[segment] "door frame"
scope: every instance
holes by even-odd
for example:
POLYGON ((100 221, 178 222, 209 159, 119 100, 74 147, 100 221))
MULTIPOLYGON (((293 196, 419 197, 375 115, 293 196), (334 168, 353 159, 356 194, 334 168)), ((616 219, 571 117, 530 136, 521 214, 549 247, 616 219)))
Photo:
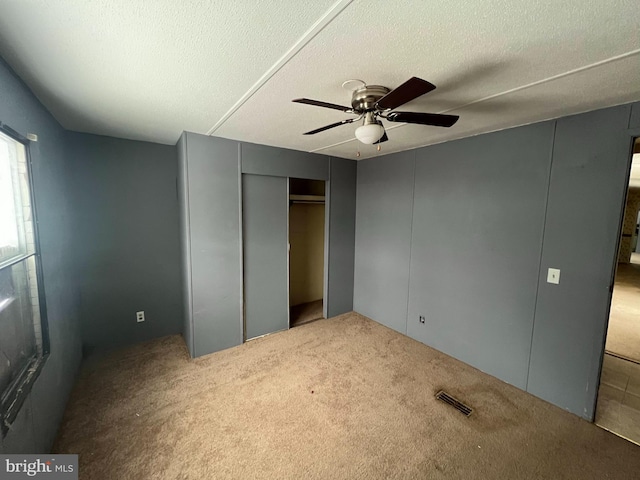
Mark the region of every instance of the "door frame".
POLYGON ((614 287, 620 249, 622 238, 622 233, 624 222, 624 218, 626 207, 631 173, 631 169, 634 153, 636 139, 640 139, 640 128, 633 128, 627 130, 630 145, 629 150, 630 153, 627 160, 627 171, 624 182, 620 186, 624 193, 619 215, 617 239, 617 247, 611 263, 608 300, 604 322, 603 336, 601 340, 601 355, 599 360, 598 381, 598 386, 596 390, 596 398, 591 423, 595 423, 595 415, 598 407, 599 397, 599 389, 601 384, 603 363, 606 352, 606 343, 609 327, 614 287))
MULTIPOLYGON (((328 294, 329 262, 329 225, 330 215, 329 184, 330 180, 314 179, 309 179, 302 177, 287 177, 287 199, 289 199, 290 191, 290 182, 292 178, 319 181, 324 182, 325 209, 324 214, 324 231, 323 266, 323 318, 328 318, 327 313, 327 309, 328 303, 327 298, 328 294)), ((288 242, 287 270, 288 274, 288 303, 290 303, 290 287, 291 283, 290 274, 290 241, 289 237, 290 231, 290 208, 288 202, 287 207, 287 220, 288 242)), ((290 307, 289 308, 289 329, 291 328, 290 307)))

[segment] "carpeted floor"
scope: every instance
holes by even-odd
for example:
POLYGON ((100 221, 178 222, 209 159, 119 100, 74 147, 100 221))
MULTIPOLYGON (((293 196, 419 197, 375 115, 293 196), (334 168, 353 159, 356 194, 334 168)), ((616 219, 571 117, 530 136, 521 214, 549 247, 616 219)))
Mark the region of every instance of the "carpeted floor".
POLYGON ((323 318, 323 300, 321 299, 316 301, 293 306, 290 309, 290 323, 291 327, 299 326, 323 318))
POLYGON ((616 275, 605 348, 608 352, 640 363, 640 254, 632 253, 632 264, 619 264, 616 275))
POLYGON ((220 478, 337 479, 395 478, 400 479, 636 479, 640 470, 640 447, 359 315, 349 314, 267 336, 197 360, 190 360, 180 336, 166 337, 118 352, 84 367, 71 399, 54 450, 58 453, 80 453, 80 479, 216 479, 220 478), (469 419, 433 397, 442 387, 476 409, 469 419))

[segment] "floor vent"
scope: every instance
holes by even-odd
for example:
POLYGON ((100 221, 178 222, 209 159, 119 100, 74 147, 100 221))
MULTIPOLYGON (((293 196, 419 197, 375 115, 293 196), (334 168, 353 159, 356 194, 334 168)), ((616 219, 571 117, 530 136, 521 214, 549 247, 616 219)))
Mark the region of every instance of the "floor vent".
POLYGON ((444 391, 442 390, 435 394, 436 399, 440 400, 450 405, 468 417, 472 414, 473 410, 472 408, 466 405, 444 391))

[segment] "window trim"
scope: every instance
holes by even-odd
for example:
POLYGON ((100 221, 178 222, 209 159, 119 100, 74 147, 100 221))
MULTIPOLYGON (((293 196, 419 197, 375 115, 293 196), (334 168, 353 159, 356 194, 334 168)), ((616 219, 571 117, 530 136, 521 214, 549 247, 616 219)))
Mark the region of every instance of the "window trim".
POLYGON ((18 376, 4 392, 0 392, 0 425, 1 437, 4 438, 8 432, 10 426, 14 421, 42 370, 50 353, 50 340, 47 314, 39 232, 39 226, 32 170, 32 163, 30 151, 30 141, 7 125, 0 121, 0 131, 4 134, 25 147, 29 192, 33 221, 33 230, 35 253, 22 255, 5 263, 1 266, 5 268, 25 260, 30 257, 34 257, 38 290, 42 344, 42 355, 34 357, 22 368, 18 376))

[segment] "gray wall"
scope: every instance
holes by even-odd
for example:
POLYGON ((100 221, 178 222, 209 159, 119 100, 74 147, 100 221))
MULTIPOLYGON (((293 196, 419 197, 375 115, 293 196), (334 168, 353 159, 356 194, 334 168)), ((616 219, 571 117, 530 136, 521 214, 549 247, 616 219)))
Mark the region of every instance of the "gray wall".
POLYGON ((592 419, 602 355, 611 284, 630 156, 630 106, 623 106, 455 141, 379 158, 358 163, 357 247, 354 300, 355 309, 399 331, 410 336, 583 417, 592 419), (546 284, 548 267, 561 268, 561 285, 546 284), (409 170, 415 158, 415 176, 409 170), (425 315, 425 324, 419 322, 419 315, 425 315), (408 311, 403 301, 408 296, 408 311))
POLYGON ((415 151, 408 151, 359 162, 357 170, 357 197, 354 305, 355 310, 401 333, 407 333, 407 317, 409 274, 415 162, 415 151))
POLYGON ((521 388, 525 388, 526 384, 546 200, 546 193, 551 157, 552 123, 543 123, 442 144, 417 151, 407 334, 521 388), (424 325, 418 321, 419 314, 426 316, 424 325))
POLYGON ((330 164, 330 180, 328 186, 328 196, 326 214, 326 220, 328 240, 328 279, 326 305, 326 314, 328 318, 348 312, 353 311, 353 301, 355 241, 356 189, 357 162, 350 160, 331 157, 330 164))
POLYGON ((177 189, 177 147, 93 135, 68 132, 72 169, 67 173, 73 180, 76 248, 74 253, 80 267, 78 274, 80 283, 83 346, 86 355, 96 350, 109 349, 153 338, 182 332, 182 287, 180 278, 179 231, 177 189), (146 321, 137 324, 135 313, 139 310, 145 311, 146 321))
POLYGON ((0 121, 22 134, 33 133, 39 135, 39 141, 31 144, 30 149, 33 171, 34 190, 38 216, 51 351, 50 355, 7 436, 1 441, 0 451, 4 453, 48 452, 54 440, 81 360, 81 346, 77 271, 78 266, 74 252, 77 238, 73 212, 75 207, 69 194, 73 184, 70 174, 73 168, 66 149, 65 132, 9 67, 0 58, 0 121))
MULTIPOLYGON (((640 103, 636 103, 632 105, 631 117, 629 121, 629 128, 632 129, 636 129, 640 128, 640 103)), ((637 136, 638 136, 639 132, 638 132, 633 133, 637 136)))
POLYGON ((614 270, 631 154, 631 137, 627 131, 632 106, 623 106, 557 120, 541 265, 528 386, 528 391, 586 418, 593 418, 598 380, 614 270), (548 284, 545 279, 549 267, 561 269, 560 285, 548 284))
POLYGON ((240 143, 242 168, 242 173, 251 174, 298 178, 304 179, 329 180, 329 157, 316 154, 286 149, 248 143, 240 143))
POLYGON ((242 295, 241 282, 239 150, 237 142, 184 132, 180 140, 185 152, 180 155, 180 189, 182 226, 190 230, 182 232, 183 250, 183 273, 186 277, 184 299, 193 316, 185 318, 185 330, 191 336, 185 336, 191 355, 195 357, 240 344, 242 340, 242 325, 238 321, 241 316, 242 295))

